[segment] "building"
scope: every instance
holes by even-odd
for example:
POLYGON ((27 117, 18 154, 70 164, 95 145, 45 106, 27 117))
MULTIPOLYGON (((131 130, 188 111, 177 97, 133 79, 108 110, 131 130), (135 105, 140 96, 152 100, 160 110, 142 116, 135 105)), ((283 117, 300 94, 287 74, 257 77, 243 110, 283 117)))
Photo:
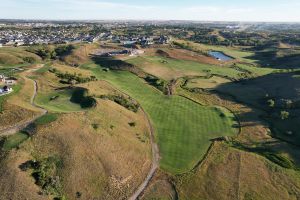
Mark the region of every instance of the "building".
POLYGON ((12 78, 5 78, 5 81, 4 81, 6 85, 12 85, 16 84, 16 79, 12 78))

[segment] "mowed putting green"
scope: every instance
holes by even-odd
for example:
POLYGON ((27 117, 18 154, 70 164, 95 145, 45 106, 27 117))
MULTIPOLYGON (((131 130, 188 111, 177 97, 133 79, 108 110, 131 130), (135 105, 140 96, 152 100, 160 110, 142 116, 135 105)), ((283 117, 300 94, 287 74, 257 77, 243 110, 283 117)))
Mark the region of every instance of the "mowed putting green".
POLYGON ((93 70, 98 79, 106 80, 138 101, 148 114, 152 121, 156 132, 156 139, 160 149, 161 161, 161 168, 174 174, 182 173, 191 170, 203 157, 207 151, 211 143, 211 139, 222 136, 231 136, 236 134, 237 130, 233 127, 234 123, 234 119, 222 114, 220 109, 213 107, 204 107, 185 98, 177 96, 168 97, 147 84, 135 75, 128 72, 120 71, 115 71, 105 72, 98 66, 93 64, 85 67, 93 70))
POLYGON ((35 103, 40 106, 49 111, 56 112, 72 112, 81 111, 82 109, 80 105, 72 102, 70 100, 73 92, 74 91, 70 89, 66 89, 64 90, 48 92, 46 93, 42 91, 38 92, 38 94, 35 100, 35 103))

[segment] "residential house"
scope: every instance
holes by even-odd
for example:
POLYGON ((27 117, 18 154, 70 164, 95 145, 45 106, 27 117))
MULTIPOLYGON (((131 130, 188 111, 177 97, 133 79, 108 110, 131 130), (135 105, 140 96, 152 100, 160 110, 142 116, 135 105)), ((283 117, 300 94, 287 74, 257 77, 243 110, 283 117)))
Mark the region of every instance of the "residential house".
POLYGON ((16 79, 14 78, 6 78, 5 80, 5 84, 8 85, 12 85, 16 84, 16 79))

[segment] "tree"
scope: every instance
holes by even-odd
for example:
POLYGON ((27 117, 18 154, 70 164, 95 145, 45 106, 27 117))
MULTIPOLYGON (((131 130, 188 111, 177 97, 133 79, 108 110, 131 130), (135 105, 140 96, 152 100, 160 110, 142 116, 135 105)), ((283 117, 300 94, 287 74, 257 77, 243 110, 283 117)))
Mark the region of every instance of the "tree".
POLYGON ((289 118, 290 113, 286 111, 281 111, 280 115, 282 120, 285 120, 289 118))
POLYGON ((275 101, 272 99, 271 99, 267 101, 269 106, 269 107, 273 108, 275 105, 275 101))

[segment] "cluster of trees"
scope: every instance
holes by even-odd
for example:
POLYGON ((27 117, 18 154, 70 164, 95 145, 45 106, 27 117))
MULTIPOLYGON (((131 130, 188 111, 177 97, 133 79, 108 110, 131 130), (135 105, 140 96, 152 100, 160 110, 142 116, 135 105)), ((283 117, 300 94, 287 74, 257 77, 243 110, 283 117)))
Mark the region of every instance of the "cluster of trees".
POLYGON ((57 173, 57 169, 61 166, 62 162, 60 158, 56 157, 50 157, 46 158, 37 160, 30 160, 20 165, 20 167, 22 171, 26 171, 30 170, 32 173, 33 178, 35 179, 35 183, 40 187, 41 187, 43 193, 47 195, 53 195, 56 199, 61 200, 66 199, 64 195, 63 194, 63 190, 61 180, 57 173))
POLYGON ((54 68, 53 68, 49 70, 50 72, 55 74, 58 78, 62 79, 61 82, 74 85, 76 84, 85 83, 93 81, 97 81, 97 78, 94 76, 86 77, 82 77, 82 75, 80 74, 75 73, 73 74, 66 72, 65 73, 61 72, 54 68))
MULTIPOLYGON (((269 107, 273 110, 277 107, 283 109, 291 109, 293 106, 293 102, 290 100, 286 100, 282 102, 280 102, 276 104, 275 100, 274 99, 270 99, 266 101, 268 102, 267 103, 269 107)), ((281 112, 280 110, 279 117, 283 120, 285 120, 289 118, 291 113, 286 110, 282 110, 281 112)))
POLYGON ((136 113, 140 107, 140 105, 132 100, 133 99, 129 99, 121 95, 101 95, 100 98, 103 99, 108 99, 115 102, 116 103, 122 106, 131 111, 136 113))
POLYGON ((55 59, 60 58, 67 55, 71 53, 73 49, 75 49, 76 48, 72 45, 61 45, 55 48, 52 47, 48 45, 41 45, 37 46, 29 47, 27 50, 30 52, 34 53, 39 56, 43 59, 45 60, 48 59, 55 59))
POLYGON ((167 84, 169 84, 165 81, 156 77, 148 75, 149 76, 147 76, 143 79, 149 84, 153 86, 164 93, 165 95, 167 92, 167 84))

